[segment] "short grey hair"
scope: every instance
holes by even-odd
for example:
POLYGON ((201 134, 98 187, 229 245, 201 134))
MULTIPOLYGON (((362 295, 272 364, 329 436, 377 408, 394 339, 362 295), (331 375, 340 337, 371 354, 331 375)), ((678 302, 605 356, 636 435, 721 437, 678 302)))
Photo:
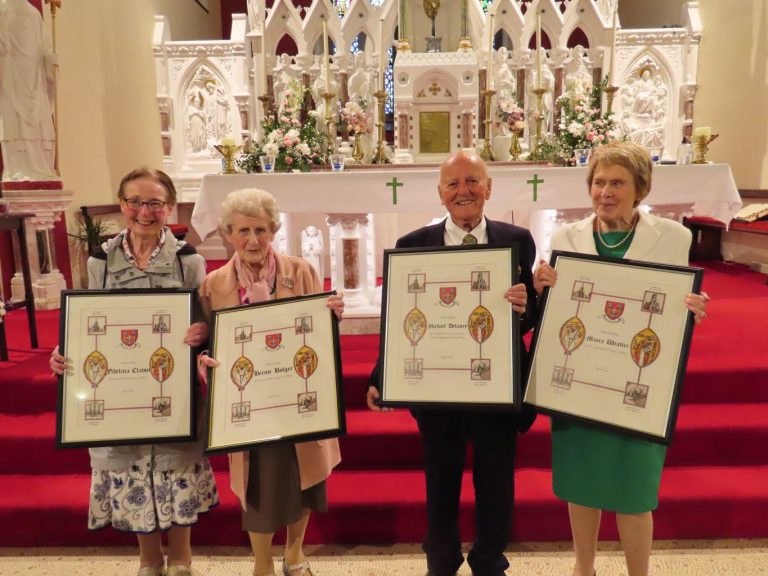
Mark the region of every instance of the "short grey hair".
POLYGON ((233 217, 236 213, 251 217, 266 216, 269 221, 272 233, 276 233, 281 226, 280 213, 276 200, 270 193, 261 189, 249 188, 234 191, 228 194, 222 204, 219 216, 219 229, 229 235, 232 231, 232 223, 233 217))

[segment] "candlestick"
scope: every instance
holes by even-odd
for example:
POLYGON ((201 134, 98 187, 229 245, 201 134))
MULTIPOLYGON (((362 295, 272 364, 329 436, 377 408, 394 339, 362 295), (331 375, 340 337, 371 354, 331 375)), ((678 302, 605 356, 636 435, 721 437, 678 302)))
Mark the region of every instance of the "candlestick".
POLYGON ((493 20, 494 16, 492 12, 489 15, 489 33, 488 31, 489 41, 488 58, 487 73, 486 86, 489 91, 493 89, 492 69, 493 57, 493 20))
POLYGON ((381 76, 383 77, 385 69, 386 60, 388 59, 388 51, 384 45, 384 19, 383 15, 380 19, 379 34, 379 43, 380 59, 379 65, 381 76))
POLYGON ((612 85, 612 81, 615 76, 615 54, 616 48, 617 26, 618 18, 617 20, 618 0, 614 9, 612 28, 612 39, 608 72, 608 85, 612 85))
POLYGON ((324 45, 323 43, 324 57, 325 83, 325 89, 326 93, 330 93, 330 82, 329 59, 329 47, 327 25, 327 19, 323 17, 323 37, 324 45))
POLYGON ((537 12, 537 19, 536 42, 536 58, 537 80, 537 84, 536 88, 541 90, 542 86, 542 79, 541 72, 542 74, 541 61, 541 20, 540 13, 537 12))
POLYGON ((263 93, 266 93, 268 88, 268 72, 267 68, 266 47, 266 40, 265 35, 266 27, 262 30, 264 30, 262 37, 262 44, 261 63, 263 71, 263 93))

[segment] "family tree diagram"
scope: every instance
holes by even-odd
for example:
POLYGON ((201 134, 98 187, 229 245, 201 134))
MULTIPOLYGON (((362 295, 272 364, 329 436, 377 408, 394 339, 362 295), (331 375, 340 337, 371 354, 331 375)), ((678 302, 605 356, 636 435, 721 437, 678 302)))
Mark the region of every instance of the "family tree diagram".
POLYGON ((483 294, 491 289, 490 271, 484 270, 470 271, 470 276, 462 279, 429 280, 426 273, 410 273, 407 277, 407 293, 413 297, 413 306, 406 314, 403 321, 403 331, 412 348, 412 357, 404 359, 404 375, 406 379, 422 380, 425 372, 468 372, 471 380, 486 381, 491 379, 491 359, 483 357, 483 345, 492 335, 494 328, 494 318, 491 312, 482 304, 483 294), (464 330, 477 343, 477 347, 469 352, 470 356, 464 366, 449 367, 424 365, 424 358, 419 356, 419 344, 429 330, 449 330, 451 329, 464 330), (419 306, 419 295, 430 299, 438 296, 440 307, 451 308, 457 305, 457 288, 461 285, 469 285, 471 297, 477 300, 476 306, 470 311, 466 323, 449 323, 429 322, 425 313, 419 306))
POLYGON ((286 409, 294 407, 298 414, 316 412, 318 408, 318 391, 310 389, 310 379, 316 371, 319 362, 317 352, 307 344, 307 336, 313 333, 313 317, 309 315, 302 315, 294 318, 294 324, 290 326, 275 327, 257 331, 249 324, 238 325, 234 329, 230 342, 240 349, 240 355, 232 364, 229 370, 229 378, 237 392, 236 401, 230 402, 230 422, 234 423, 250 421, 254 412, 286 409), (303 382, 302 387, 296 391, 296 401, 262 405, 252 400, 258 393, 253 380, 255 376, 288 374, 293 371, 303 382), (283 341, 283 335, 292 333, 300 338, 300 344, 294 353, 290 365, 277 366, 261 370, 256 369, 248 351, 249 347, 258 346, 260 351, 277 352, 284 349, 286 345, 283 341))
POLYGON ((660 291, 644 290, 642 297, 598 292, 599 287, 595 282, 576 280, 572 285, 569 300, 575 304, 575 314, 564 322, 559 329, 558 338, 563 351, 562 362, 554 365, 550 384, 556 388, 569 391, 576 386, 586 386, 603 391, 607 394, 621 395, 624 404, 645 410, 650 388, 649 384, 643 382, 643 371, 657 360, 661 351, 661 340, 653 328, 654 317, 664 315, 666 293, 660 291), (636 366, 636 377, 617 387, 581 379, 575 369, 568 366, 570 359, 578 354, 590 353, 581 347, 585 342, 619 351, 626 354, 636 366), (647 322, 626 342, 608 337, 596 330, 597 322, 601 324, 622 323, 625 310, 632 306, 639 307, 641 313, 647 315, 647 322), (596 316, 599 320, 587 327, 582 317, 596 318, 584 311, 594 304, 602 305, 602 313, 596 316))
POLYGON ((92 351, 85 356, 82 367, 82 371, 92 390, 91 398, 85 401, 83 418, 87 421, 96 421, 105 420, 107 413, 112 413, 145 410, 150 411, 153 418, 163 418, 170 417, 172 412, 172 398, 164 387, 174 370, 175 362, 173 355, 163 344, 164 337, 172 335, 171 314, 165 313, 155 313, 143 323, 111 323, 107 313, 101 314, 87 315, 87 336, 92 339, 92 351), (135 405, 118 405, 113 398, 115 394, 103 394, 102 388, 110 383, 112 377, 122 377, 126 375, 146 382, 150 377, 157 385, 152 389, 146 389, 146 402, 135 405), (146 333, 148 327, 150 336, 141 337, 143 346, 150 349, 143 365, 128 366, 123 363, 115 362, 116 366, 110 367, 110 359, 101 351, 116 345, 126 351, 134 351, 133 358, 138 353, 143 353, 140 349, 140 334, 146 333))

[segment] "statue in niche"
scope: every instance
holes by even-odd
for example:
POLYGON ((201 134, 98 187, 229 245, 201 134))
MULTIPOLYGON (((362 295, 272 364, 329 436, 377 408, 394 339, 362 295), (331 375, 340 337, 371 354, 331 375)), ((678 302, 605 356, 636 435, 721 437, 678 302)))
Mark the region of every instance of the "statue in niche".
POLYGON ((576 46, 571 51, 571 56, 566 65, 565 78, 566 91, 577 97, 583 97, 588 95, 592 85, 592 74, 587 62, 585 51, 582 46, 576 46))
POLYGON ((264 16, 263 13, 264 8, 263 8, 261 0, 247 0, 247 11, 250 31, 262 31, 262 24, 264 16))
MULTIPOLYGON (((547 62, 546 50, 540 47, 541 55, 542 72, 541 87, 546 90, 542 98, 542 113, 544 120, 542 124, 542 135, 550 131, 550 125, 554 84, 555 83, 554 76, 547 62)), ((528 100, 527 112, 526 117, 529 123, 529 134, 536 135, 536 119, 538 111, 537 97, 533 91, 538 87, 538 80, 537 76, 535 50, 531 54, 531 63, 528 68, 528 72, 526 78, 526 89, 528 100)))
POLYGON ((284 53, 279 56, 278 64, 273 73, 274 77, 273 82, 275 102, 277 103, 278 110, 281 114, 290 101, 292 93, 292 83, 299 78, 299 71, 292 64, 290 55, 284 53))
POLYGON ((323 280, 323 253, 324 243, 322 233, 314 226, 310 225, 301 232, 301 244, 302 258, 311 264, 318 273, 319 277, 323 280))
POLYGON ((366 67, 366 57, 365 53, 361 51, 356 53, 354 57, 354 71, 348 81, 348 93, 350 101, 356 101, 366 108, 370 102, 371 98, 371 82, 370 73, 366 67))
POLYGON ((663 145, 664 137, 664 126, 666 118, 667 95, 668 91, 659 74, 652 80, 650 69, 646 68, 641 71, 640 76, 627 84, 622 90, 622 103, 623 107, 621 125, 624 132, 632 141, 643 146, 651 147, 663 145))
POLYGON ((205 82, 205 100, 204 105, 205 115, 207 144, 211 147, 219 142, 220 138, 230 136, 231 132, 230 112, 230 108, 228 100, 222 88, 218 86, 215 80, 211 79, 205 82))
POLYGON ((0 5, 0 140, 4 162, 3 180, 58 180, 54 167, 55 145, 55 135, 52 117, 57 61, 46 40, 41 13, 26 0, 4 0, 0 5))
POLYGON ((205 102, 204 91, 197 82, 193 82, 188 89, 185 100, 187 117, 186 128, 186 141, 188 150, 194 153, 200 153, 205 151, 207 147, 207 142, 205 120, 205 102))
POLYGON ((185 136, 188 151, 194 154, 210 153, 215 145, 223 138, 231 135, 231 117, 229 100, 225 92, 217 82, 210 70, 203 65, 198 71, 190 84, 185 96, 186 115, 185 136))
POLYGON ((509 65, 508 52, 507 48, 502 46, 498 49, 497 54, 499 62, 496 73, 495 80, 495 88, 500 98, 502 94, 507 94, 514 98, 516 91, 516 84, 515 75, 509 65))

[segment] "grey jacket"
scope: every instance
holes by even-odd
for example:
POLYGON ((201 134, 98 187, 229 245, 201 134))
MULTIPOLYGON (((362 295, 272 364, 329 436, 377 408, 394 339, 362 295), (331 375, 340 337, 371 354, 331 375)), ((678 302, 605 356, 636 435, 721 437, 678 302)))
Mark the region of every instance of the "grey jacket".
MULTIPOLYGON (((89 289, 192 288, 197 289, 205 275, 205 261, 190 245, 175 238, 166 227, 166 241, 153 263, 143 271, 130 264, 122 247, 125 230, 103 244, 101 249, 88 259, 89 289)), ((204 459, 202 439, 197 442, 90 448, 91 468, 116 471, 132 466, 162 471, 182 468, 204 459)))

